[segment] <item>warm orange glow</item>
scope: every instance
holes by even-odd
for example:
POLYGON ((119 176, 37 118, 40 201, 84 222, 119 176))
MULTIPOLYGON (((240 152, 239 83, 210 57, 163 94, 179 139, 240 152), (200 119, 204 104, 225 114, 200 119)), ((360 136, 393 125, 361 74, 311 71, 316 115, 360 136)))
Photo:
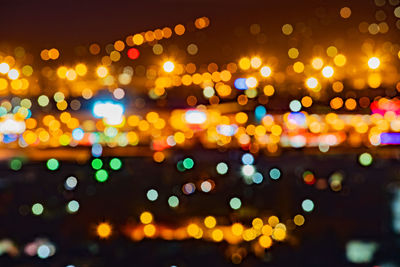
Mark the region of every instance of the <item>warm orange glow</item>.
POLYGON ((112 229, 111 225, 105 222, 99 224, 96 229, 97 234, 100 238, 104 238, 104 239, 108 238, 111 234, 112 233, 112 229))

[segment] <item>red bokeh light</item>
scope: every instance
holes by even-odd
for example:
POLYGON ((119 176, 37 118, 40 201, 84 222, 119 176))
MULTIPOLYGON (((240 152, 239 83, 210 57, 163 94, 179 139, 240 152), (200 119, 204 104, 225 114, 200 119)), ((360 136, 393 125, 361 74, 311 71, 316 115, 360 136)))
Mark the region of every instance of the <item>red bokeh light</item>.
POLYGON ((140 54, 138 49, 134 48, 130 48, 127 53, 127 54, 130 59, 134 59, 133 60, 138 58, 140 54))

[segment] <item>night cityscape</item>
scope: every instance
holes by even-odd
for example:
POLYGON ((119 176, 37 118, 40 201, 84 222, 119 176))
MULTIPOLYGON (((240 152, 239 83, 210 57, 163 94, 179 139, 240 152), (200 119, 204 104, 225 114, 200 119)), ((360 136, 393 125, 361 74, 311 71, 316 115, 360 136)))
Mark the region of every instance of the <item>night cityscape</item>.
POLYGON ((196 266, 344 266, 400 267, 400 0, 220 1, 202 0, 122 1, 15 1, 1 1, 0 54, 0 266, 60 266, 64 267, 149 266, 183 267, 196 266))

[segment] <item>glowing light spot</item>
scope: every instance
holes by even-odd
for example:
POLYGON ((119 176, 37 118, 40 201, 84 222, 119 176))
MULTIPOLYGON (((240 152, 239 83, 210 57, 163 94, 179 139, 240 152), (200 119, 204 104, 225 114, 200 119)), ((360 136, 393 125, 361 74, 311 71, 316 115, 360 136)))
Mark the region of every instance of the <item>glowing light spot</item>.
POLYGON ((272 168, 269 173, 269 174, 271 178, 271 179, 276 180, 280 178, 281 177, 281 173, 279 169, 275 168, 272 168))
POLYGON ((123 119, 124 108, 122 104, 109 102, 106 102, 96 101, 93 107, 93 115, 98 118, 105 118, 106 123, 110 125, 118 125, 122 123, 123 119))
POLYGON ((133 60, 138 58, 140 54, 138 49, 134 48, 130 48, 127 52, 128 57, 133 60))
POLYGON ((289 58, 294 59, 298 57, 299 56, 299 52, 297 48, 291 48, 288 50, 288 54, 289 58))
POLYGON ((154 153, 153 156, 154 161, 160 163, 163 161, 164 161, 165 157, 164 153, 160 151, 158 151, 154 153))
POLYGON ((231 230, 234 235, 238 236, 242 235, 244 228, 242 224, 238 223, 235 223, 231 226, 231 230))
POLYGON ((77 186, 78 182, 77 178, 73 176, 71 176, 67 178, 64 184, 65 189, 69 190, 73 190, 77 186))
POLYGON ((324 63, 322 59, 320 58, 316 58, 312 60, 312 64, 311 62, 313 68, 318 70, 322 68, 324 63))
POLYGON ((212 185, 209 181, 205 181, 203 182, 202 182, 200 186, 202 191, 206 193, 210 192, 212 189, 212 185))
POLYGON ((87 68, 85 64, 79 63, 81 64, 77 64, 75 67, 75 69, 76 73, 80 76, 84 76, 87 72, 87 68))
POLYGON ((216 217, 211 216, 207 216, 204 220, 204 224, 207 228, 211 228, 210 229, 215 227, 217 222, 215 218, 216 217))
POLYGON ((187 110, 185 114, 185 119, 187 123, 192 124, 200 124, 204 123, 207 119, 207 116, 205 112, 197 110, 187 110))
POLYGON ((44 259, 48 258, 51 254, 51 251, 49 246, 45 244, 43 244, 39 246, 37 250, 37 254, 39 258, 44 259))
POLYGON ((349 18, 351 15, 351 9, 348 7, 344 7, 340 9, 340 16, 345 19, 349 18))
POLYGON ((218 174, 223 175, 227 173, 228 171, 228 165, 225 163, 223 162, 221 162, 217 164, 216 169, 218 173, 218 174))
POLYGON ((12 170, 17 171, 21 169, 22 167, 22 161, 20 159, 16 158, 14 160, 13 158, 10 162, 10 167, 12 170))
POLYGON ((48 53, 48 57, 51 59, 56 60, 59 56, 60 55, 58 50, 54 48, 53 48, 49 50, 48 53))
POLYGON ((261 76, 265 77, 269 77, 270 76, 272 72, 270 67, 266 66, 262 67, 260 70, 261 76))
POLYGON ((296 112, 300 111, 302 106, 300 101, 296 100, 292 100, 289 105, 290 110, 294 112, 296 112))
POLYGON ((239 78, 235 80, 234 85, 237 89, 242 90, 247 90, 248 88, 247 84, 246 83, 246 78, 239 78))
POLYGON ((5 74, 10 70, 10 68, 8 64, 3 62, 3 63, 0 64, 0 73, 5 74))
POLYGON ((135 45, 139 45, 143 44, 144 40, 144 39, 143 35, 139 34, 135 34, 132 38, 133 41, 135 45))
POLYGON ((153 201, 157 200, 158 198, 158 193, 155 189, 152 189, 148 190, 146 195, 148 199, 148 200, 153 201))
POLYGON ((368 166, 372 164, 373 159, 371 155, 372 154, 370 154, 366 152, 364 153, 363 153, 359 156, 359 160, 360 164, 364 166, 368 166))
POLYGON ((264 94, 267 96, 272 96, 275 92, 275 90, 273 86, 271 85, 266 85, 263 89, 264 94))
POLYGON ((212 231, 212 237, 214 241, 218 242, 222 241, 223 237, 223 233, 222 230, 218 229, 214 229, 216 230, 212 231))
POLYGON ((262 63, 261 59, 258 57, 253 57, 252 59, 251 57, 250 65, 251 63, 251 67, 256 69, 260 67, 262 63))
POLYGON ((338 51, 336 47, 334 46, 329 46, 326 51, 327 55, 330 57, 335 57, 337 55, 338 51))
POLYGON ((240 199, 236 197, 235 197, 231 199, 229 203, 231 208, 235 210, 241 209, 240 208, 242 204, 240 199))
POLYGON ((163 65, 163 67, 164 71, 169 73, 173 71, 175 67, 174 63, 170 61, 166 61, 163 65))
POLYGON ((107 76, 108 74, 108 70, 107 68, 103 66, 99 66, 96 71, 96 72, 98 76, 98 77, 103 78, 107 76))
POLYGON ((189 44, 187 48, 187 52, 191 55, 193 55, 197 54, 198 50, 198 46, 195 44, 189 44))
POLYGON ((97 171, 96 171, 95 175, 95 179, 99 182, 105 182, 108 178, 108 174, 106 170, 102 169, 101 169, 97 171))
POLYGON ((286 231, 284 229, 280 228, 275 228, 273 232, 272 236, 275 240, 280 241, 284 240, 286 236, 286 231))
POLYGON ((174 29, 175 33, 178 35, 183 35, 185 33, 185 29, 184 25, 180 24, 179 24, 175 26, 174 29))
POLYGON ((168 199, 168 203, 170 207, 174 208, 178 207, 179 203, 179 201, 178 197, 174 196, 170 196, 168 199))
POLYGON ((212 87, 208 86, 204 88, 203 93, 203 94, 206 98, 210 98, 215 95, 215 91, 212 87))
POLYGON ((249 165, 254 163, 254 159, 253 155, 252 155, 249 153, 245 153, 242 157, 241 159, 243 164, 249 165))
POLYGON ((112 232, 112 228, 110 224, 106 223, 100 223, 97 227, 96 229, 97 235, 101 238, 105 239, 109 237, 110 236, 112 232))
POLYGON ((124 98, 125 94, 125 91, 122 89, 120 88, 118 88, 113 91, 113 95, 116 99, 120 99, 124 98))
POLYGON ((148 224, 144 226, 143 231, 145 235, 145 236, 149 237, 153 237, 155 235, 156 231, 156 227, 152 224, 148 224))
POLYGON ((115 158, 111 159, 109 164, 111 169, 113 170, 117 170, 121 169, 122 165, 122 161, 118 158, 115 158))
POLYGON ((260 121, 266 114, 266 109, 265 107, 260 105, 261 106, 257 106, 255 109, 255 116, 258 121, 260 121))
POLYGON ((304 199, 306 200, 303 200, 302 205, 303 210, 307 212, 311 212, 314 208, 314 204, 312 200, 308 199, 304 199))
POLYGON ((186 230, 189 235, 193 237, 197 236, 201 230, 197 224, 193 223, 192 223, 187 226, 186 230))
POLYGON ((84 131, 80 128, 77 128, 73 130, 72 133, 72 137, 76 140, 78 141, 83 139, 84 135, 84 131))
POLYGON ((193 159, 189 158, 185 158, 182 163, 183 163, 184 168, 188 169, 192 169, 194 167, 194 163, 193 159))
POLYGON ((255 169, 254 166, 250 165, 244 165, 241 170, 243 175, 249 177, 250 177, 255 173, 255 169))
POLYGON ((331 98, 330 105, 333 109, 338 109, 342 107, 343 105, 343 101, 340 97, 336 97, 332 99, 331 98))
POLYGON ((262 183, 263 179, 263 175, 261 173, 257 172, 252 176, 252 179, 255 184, 259 184, 262 183))
POLYGON ((306 82, 307 87, 311 88, 312 89, 316 88, 318 85, 318 80, 316 78, 312 77, 311 77, 307 79, 306 82))
POLYGON ((72 201, 68 202, 67 209, 68 212, 72 213, 76 213, 79 209, 80 205, 78 201, 74 200, 70 200, 72 201))
POLYGON ((5 116, 5 120, 1 121, 0 122, 0 133, 5 134, 19 134, 24 132, 26 128, 25 122, 23 121, 17 121, 8 116, 5 116))
POLYGON ((59 167, 59 163, 57 159, 52 158, 48 160, 46 164, 46 165, 48 169, 53 171, 58 169, 59 167))
POLYGON ((15 69, 11 69, 8 73, 8 75, 9 79, 14 80, 18 79, 19 75, 20 75, 18 71, 15 69))
POLYGON ((246 57, 242 58, 239 61, 239 67, 243 70, 248 70, 250 68, 251 64, 250 59, 246 57))
POLYGON ((237 125, 233 124, 229 125, 223 124, 221 125, 217 125, 217 132, 222 135, 227 136, 231 136, 235 135, 238 129, 237 125))
POLYGON ((295 216, 294 219, 294 223, 298 226, 302 226, 304 224, 305 220, 304 216, 303 216, 299 214, 295 216))
POLYGON ((293 26, 290 24, 286 24, 282 26, 282 33, 286 35, 290 35, 293 31, 293 26))
POLYGON ((182 190, 184 194, 189 195, 195 192, 196 187, 195 186, 193 183, 187 183, 183 185, 182 190))
POLYGON ((100 157, 103 152, 103 148, 100 144, 96 143, 97 144, 93 144, 92 149, 92 153, 93 157, 100 157))
POLYGON ((271 226, 272 225, 266 224, 263 226, 262 226, 261 230, 262 234, 268 236, 272 235, 273 230, 271 226))
POLYGON ((327 67, 324 67, 322 71, 322 75, 327 78, 329 78, 333 76, 334 72, 333 68, 329 66, 325 66, 327 67))
POLYGON ((102 168, 103 164, 102 160, 98 158, 94 159, 93 159, 91 163, 93 169, 98 170, 102 168))
POLYGON ((258 82, 256 78, 254 77, 251 77, 247 78, 245 82, 247 87, 250 88, 255 88, 258 84, 258 82))
POLYGON ((32 207, 32 212, 34 215, 38 215, 37 216, 42 214, 44 210, 44 209, 43 205, 39 203, 35 203, 32 207))
POLYGON ((293 66, 293 70, 297 73, 302 73, 304 71, 304 67, 305 68, 303 63, 299 61, 298 61, 294 63, 293 66))
POLYGON ((152 222, 153 220, 153 216, 150 212, 144 211, 146 212, 141 213, 140 218, 141 223, 146 224, 148 224, 152 222))
POLYGON ((379 58, 375 57, 371 57, 368 61, 368 65, 370 69, 376 69, 380 66, 380 62, 379 58))
POLYGON ((334 62, 337 66, 341 67, 345 65, 347 60, 346 58, 343 54, 339 54, 334 57, 334 62))
POLYGON ((259 243, 261 247, 266 248, 267 248, 271 247, 272 243, 272 239, 269 236, 263 235, 259 238, 259 243))

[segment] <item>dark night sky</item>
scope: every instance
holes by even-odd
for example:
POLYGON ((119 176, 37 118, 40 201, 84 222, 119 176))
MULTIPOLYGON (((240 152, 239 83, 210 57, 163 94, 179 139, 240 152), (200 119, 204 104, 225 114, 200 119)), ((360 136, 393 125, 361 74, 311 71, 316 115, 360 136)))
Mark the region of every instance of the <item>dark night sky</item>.
POLYGON ((101 0, 97 1, 80 1, 76 0, 62 1, 52 1, 48 0, 30 1, 21 0, 7 1, 2 0, 0 5, 1 9, 0 24, 0 33, 2 41, 21 43, 30 43, 30 45, 84 44, 90 42, 106 42, 125 37, 129 34, 159 27, 188 22, 199 16, 210 16, 212 24, 227 30, 233 25, 256 23, 267 23, 270 27, 279 26, 284 23, 297 22, 315 16, 316 9, 321 7, 336 12, 342 7, 347 5, 353 8, 352 18, 373 14, 373 1, 326 1, 321 0, 303 1, 261 1, 257 0, 245 1, 214 1, 208 0, 202 1, 198 0, 192 1, 169 0, 159 1, 124 1, 120 0, 110 1, 101 0))

